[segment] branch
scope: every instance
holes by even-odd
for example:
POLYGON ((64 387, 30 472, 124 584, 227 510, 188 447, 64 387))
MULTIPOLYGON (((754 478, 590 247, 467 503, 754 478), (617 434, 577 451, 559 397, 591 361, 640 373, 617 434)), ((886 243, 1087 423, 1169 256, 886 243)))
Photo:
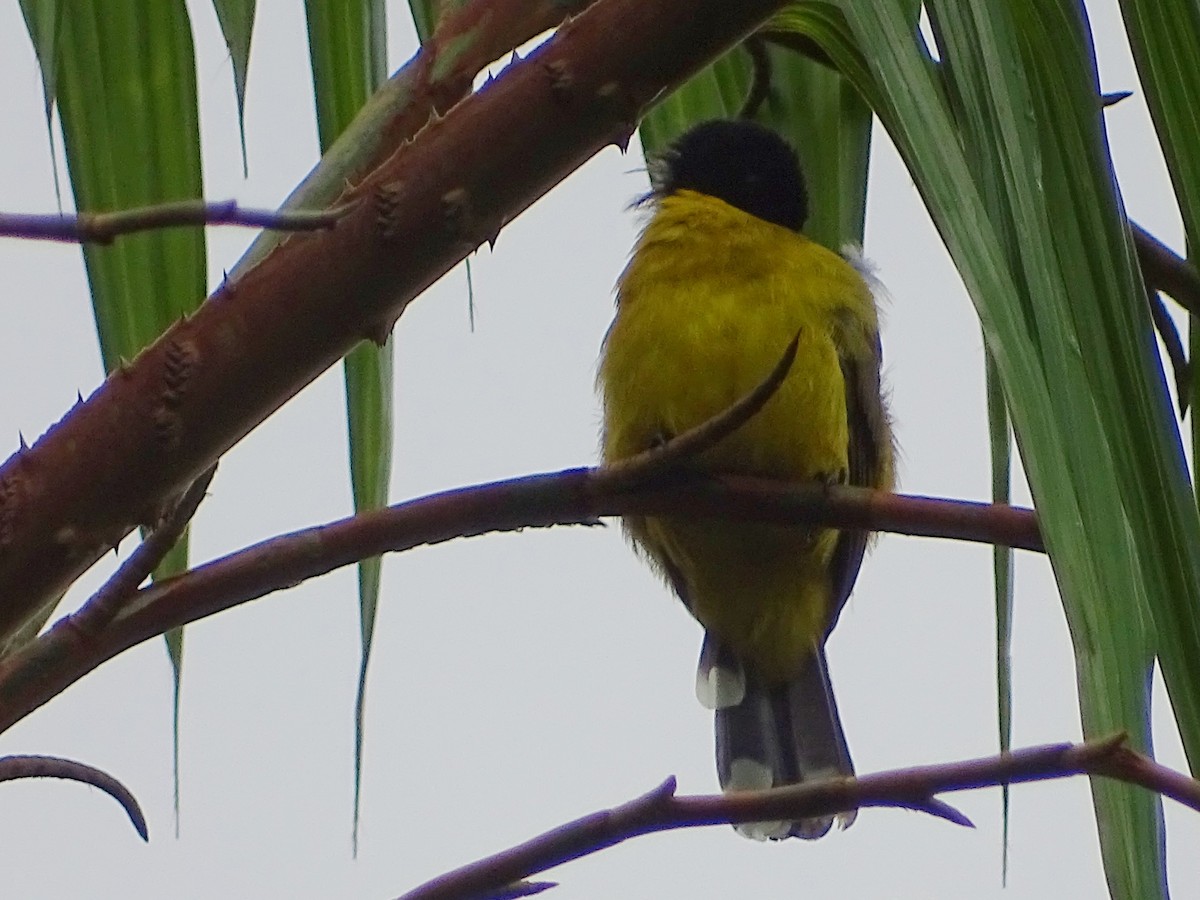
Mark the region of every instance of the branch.
POLYGON ((1191 367, 1179 332, 1162 298, 1162 293, 1147 287, 1146 294, 1152 320, 1173 370, 1176 389, 1178 411, 1181 419, 1185 416, 1189 407, 1191 387, 1191 367))
POLYGON ((112 212, 85 212, 72 215, 0 214, 0 237, 10 237, 78 243, 89 242, 108 244, 120 235, 179 226, 230 225, 286 231, 310 231, 330 228, 353 209, 352 203, 330 209, 314 210, 267 210, 242 208, 233 200, 210 202, 191 200, 165 203, 112 212))
POLYGON ((1148 300, 1153 321, 1174 371, 1180 417, 1186 414, 1190 402, 1191 367, 1177 329, 1161 298, 1160 293, 1169 295, 1192 315, 1200 315, 1200 274, 1189 261, 1181 257, 1138 224, 1130 221, 1130 228, 1138 260, 1147 289, 1148 300))
MULTIPOLYGON (((106 627, 82 637, 68 618, 0 661, 0 727, 3 731, 106 660, 153 636, 367 558, 491 532, 571 524, 592 525, 602 516, 630 515, 702 516, 795 525, 818 525, 1005 544, 1031 550, 1043 550, 1034 511, 998 505, 897 495, 862 488, 671 472, 639 483, 637 473, 624 468, 616 479, 605 469, 579 468, 454 489, 273 538, 143 589, 125 603, 106 627)), ((640 463, 653 476, 660 475, 652 453, 640 463)))
POLYGON ((34 755, 0 757, 0 782, 25 778, 55 778, 75 781, 90 785, 108 794, 122 806, 138 834, 144 841, 148 841, 148 829, 146 821, 137 801, 130 791, 119 781, 101 770, 81 763, 57 757, 34 755))
POLYGON ((801 484, 687 471, 679 466, 725 438, 756 414, 784 381, 796 356, 797 340, 793 339, 770 374, 752 391, 709 420, 654 449, 605 468, 567 470, 454 490, 274 538, 128 596, 178 535, 205 493, 207 479, 195 483, 165 522, 78 614, 68 617, 0 662, 0 732, 106 660, 147 638, 362 559, 485 532, 565 524, 597 524, 601 515, 660 514, 715 517, 805 525, 819 524, 958 538, 1042 549, 1033 511, 984 504, 898 496, 865 489, 819 483, 801 484))
POLYGON ((527 60, 509 66, 504 75, 423 127, 412 143, 390 134, 373 148, 381 166, 348 187, 339 202, 357 204, 332 229, 291 235, 252 269, 226 281, 193 315, 179 322, 27 450, 19 450, 0 469, 0 653, 11 650, 12 636, 47 617, 54 602, 80 573, 175 496, 244 435, 363 339, 383 340, 408 302, 601 148, 626 145, 640 116, 651 103, 760 25, 785 0, 671 0, 601 0, 568 22, 527 60))
POLYGON ((1135 222, 1129 223, 1144 281, 1149 289, 1165 293, 1194 315, 1200 315, 1200 275, 1192 265, 1135 222))
POLYGON ((595 489, 606 492, 649 482, 658 476, 678 467, 680 463, 714 446, 737 430, 760 411, 783 383, 795 360, 800 337, 798 333, 786 347, 783 354, 767 377, 751 391, 720 413, 686 432, 675 436, 661 446, 607 465, 595 475, 598 483, 595 489))
MULTIPOLYGON (((282 208, 321 208, 335 201, 349 183, 358 183, 434 118, 443 115, 470 92, 474 79, 487 65, 591 5, 595 0, 467 0, 443 7, 434 33, 422 46, 419 52, 372 96, 315 167, 286 200, 282 208)), ((280 241, 277 234, 261 235, 230 273, 236 277, 259 263, 280 241)))
MULTIPOLYGON (((938 813, 951 808, 932 798, 937 793, 1090 774, 1142 785, 1200 811, 1200 782, 1161 766, 1124 745, 1124 734, 1081 744, 1044 745, 966 761, 896 770, 853 778, 841 778, 774 789, 713 796, 677 797, 674 778, 629 803, 572 821, 524 843, 441 876, 403 895, 399 900, 451 900, 487 896, 509 884, 640 835, 696 826, 819 817, 865 807, 895 807, 928 811, 931 801, 938 813)), ((959 816, 958 824, 971 824, 959 816)))
POLYGON ((69 617, 69 622, 85 636, 97 634, 109 623, 120 607, 153 572, 175 545, 198 509, 215 474, 216 468, 214 463, 184 494, 173 508, 101 588, 75 613, 69 617))
POLYGON ((762 34, 756 34, 744 42, 743 46, 750 58, 751 64, 751 79, 748 92, 737 115, 742 119, 753 119, 770 96, 772 72, 772 62, 767 48, 766 39, 762 34))

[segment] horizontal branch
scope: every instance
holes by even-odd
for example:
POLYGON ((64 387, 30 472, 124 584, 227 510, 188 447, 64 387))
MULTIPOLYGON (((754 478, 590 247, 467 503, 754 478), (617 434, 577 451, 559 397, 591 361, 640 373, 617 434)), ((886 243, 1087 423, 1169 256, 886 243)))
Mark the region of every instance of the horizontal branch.
POLYGON ((0 782, 28 778, 53 778, 75 781, 92 786, 108 794, 122 806, 138 834, 144 841, 148 841, 148 827, 143 813, 135 797, 121 782, 99 769, 74 761, 57 757, 37 755, 15 755, 0 757, 0 782))
POLYGON ((1124 734, 1088 743, 1044 745, 966 761, 901 769, 853 778, 840 778, 774 789, 713 796, 677 797, 673 777, 647 794, 624 805, 577 819, 510 849, 449 872, 403 895, 399 900, 452 900, 488 896, 521 879, 607 848, 633 837, 668 830, 709 825, 822 817, 865 807, 899 807, 933 812, 945 818, 946 805, 934 799, 935 794, 1016 783, 1063 778, 1083 774, 1102 776, 1146 787, 1200 811, 1200 782, 1164 767, 1126 747, 1124 734))
POLYGON ((0 237, 8 237, 78 243, 111 243, 118 235, 183 226, 228 225, 283 231, 310 231, 330 228, 354 208, 354 203, 328 209, 310 210, 268 210, 242 208, 234 200, 207 202, 200 200, 170 202, 111 212, 84 212, 73 215, 12 214, 0 212, 0 237))
POLYGON ((787 483, 746 477, 708 477, 694 473, 657 471, 653 457, 642 461, 652 480, 638 485, 630 469, 579 468, 454 489, 270 539, 146 588, 131 597, 102 629, 80 629, 68 617, 0 663, 0 728, 1 732, 100 664, 145 639, 369 557, 486 533, 559 525, 595 525, 601 517, 633 514, 705 517, 806 526, 821 525, 1000 544, 1037 551, 1042 549, 1035 513, 1031 510, 992 504, 897 495, 858 487, 787 483))

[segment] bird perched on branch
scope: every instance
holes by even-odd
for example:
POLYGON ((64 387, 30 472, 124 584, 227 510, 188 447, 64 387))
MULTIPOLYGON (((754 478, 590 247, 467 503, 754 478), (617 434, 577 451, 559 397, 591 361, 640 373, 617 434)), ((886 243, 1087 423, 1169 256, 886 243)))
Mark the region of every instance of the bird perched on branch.
MULTIPOLYGON (((604 407, 603 459, 608 463, 638 454, 714 417, 755 388, 772 370, 793 338, 799 336, 795 363, 777 391, 754 418, 689 464, 703 471, 891 489, 893 482, 893 441, 880 383, 880 349, 875 301, 865 276, 845 259, 803 236, 808 197, 795 151, 766 127, 743 121, 713 121, 696 126, 679 138, 651 168, 652 191, 641 201, 651 213, 617 286, 617 312, 603 345, 598 380, 604 407)), ((697 677, 698 698, 715 712, 717 770, 722 790, 755 789, 854 773, 831 687, 823 648, 857 577, 869 535, 863 532, 700 519, 626 516, 628 535, 706 630, 697 677)), ((756 823, 738 827, 747 836, 818 838, 831 828, 833 816, 790 822, 756 823)), ((845 827, 855 818, 852 811, 839 817, 845 827)))

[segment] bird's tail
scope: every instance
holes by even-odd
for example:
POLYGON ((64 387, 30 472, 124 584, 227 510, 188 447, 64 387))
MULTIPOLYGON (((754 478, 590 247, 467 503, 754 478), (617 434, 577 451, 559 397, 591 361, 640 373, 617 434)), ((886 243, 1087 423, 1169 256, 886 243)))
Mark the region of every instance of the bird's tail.
MULTIPOLYGON (((818 648, 789 682, 767 686, 742 666, 736 655, 710 635, 706 635, 701 655, 696 691, 701 702, 715 711, 716 761, 722 791, 760 789, 838 776, 853 776, 854 770, 832 691, 823 648, 818 648)), ((828 832, 836 818, 843 829, 853 823, 856 813, 852 812, 790 822, 759 822, 735 826, 741 834, 756 839, 796 837, 815 840, 828 832)))

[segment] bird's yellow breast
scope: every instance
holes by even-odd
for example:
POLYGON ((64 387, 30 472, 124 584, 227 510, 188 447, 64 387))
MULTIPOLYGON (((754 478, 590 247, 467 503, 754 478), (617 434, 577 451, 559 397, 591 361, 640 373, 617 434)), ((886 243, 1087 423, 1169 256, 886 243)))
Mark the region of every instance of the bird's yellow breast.
MULTIPOLYGON (((710 470, 795 480, 843 480, 847 471, 849 428, 841 357, 871 353, 866 336, 875 334, 875 309, 864 279, 843 259, 798 234, 746 214, 714 198, 684 190, 660 200, 618 284, 618 312, 605 341, 599 372, 604 408, 603 457, 607 462, 627 457, 711 418, 754 389, 771 371, 794 336, 799 338, 796 360, 779 390, 752 420, 702 456, 699 463, 710 470)), ((838 533, 729 522, 650 519, 626 521, 632 537, 664 571, 683 579, 692 613, 769 679, 785 679, 825 633, 832 607, 829 566, 838 533)))

